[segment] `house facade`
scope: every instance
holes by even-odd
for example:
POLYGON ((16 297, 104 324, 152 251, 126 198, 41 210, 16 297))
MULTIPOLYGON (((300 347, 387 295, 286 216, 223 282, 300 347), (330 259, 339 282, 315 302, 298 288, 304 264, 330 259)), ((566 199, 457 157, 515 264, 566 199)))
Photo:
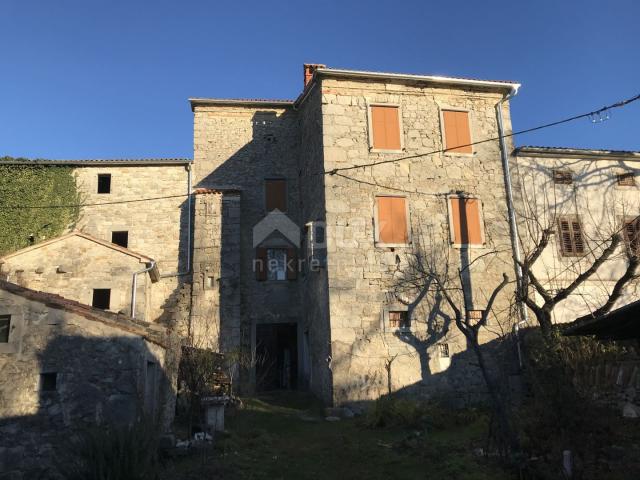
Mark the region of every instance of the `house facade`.
MULTIPOLYGON (((461 273, 464 295, 458 293, 465 316, 478 318, 504 274, 515 277, 505 182, 505 165, 510 165, 516 211, 525 212, 529 197, 547 200, 539 214, 565 194, 567 207, 575 203, 565 184, 548 189, 549 172, 568 165, 594 179, 593 193, 604 187, 601 165, 609 169, 634 172, 637 155, 529 148, 513 149, 509 101, 520 85, 512 82, 343 70, 305 64, 303 90, 296 100, 191 98, 194 119, 194 160, 75 161, 78 187, 86 200, 76 229, 106 242, 116 242, 153 260, 159 272, 157 280, 139 286, 147 304, 138 310, 146 321, 169 324, 193 346, 213 348, 236 358, 239 379, 244 389, 309 388, 328 404, 371 400, 389 392, 411 390, 427 396, 450 394, 459 402, 474 401, 484 394, 483 378, 468 355, 464 337, 454 326, 450 310, 425 278, 424 264, 461 273), (504 146, 496 139, 505 134, 504 146)), ((516 323, 511 289, 505 289, 497 298, 489 326, 480 337, 487 346, 516 323)), ((557 321, 575 319, 576 306, 568 300, 557 321)), ((632 203, 635 190, 626 183, 613 190, 632 203)), ((579 209, 591 212, 590 202, 601 199, 596 192, 579 209)), ((543 263, 551 267, 560 250, 543 263)))

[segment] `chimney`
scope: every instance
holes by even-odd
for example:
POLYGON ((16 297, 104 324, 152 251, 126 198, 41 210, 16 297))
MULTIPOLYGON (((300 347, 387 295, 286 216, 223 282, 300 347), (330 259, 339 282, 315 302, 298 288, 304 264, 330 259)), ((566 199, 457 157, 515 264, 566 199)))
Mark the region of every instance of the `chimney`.
POLYGON ((304 87, 306 87, 311 80, 316 69, 326 67, 326 65, 320 64, 305 64, 303 65, 304 71, 304 87))

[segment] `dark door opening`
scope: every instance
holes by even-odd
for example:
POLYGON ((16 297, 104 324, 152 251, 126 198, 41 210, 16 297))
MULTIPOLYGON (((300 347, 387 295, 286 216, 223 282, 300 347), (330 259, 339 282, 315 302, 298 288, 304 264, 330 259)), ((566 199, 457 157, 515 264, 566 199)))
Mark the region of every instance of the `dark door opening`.
POLYGON ((256 389, 260 391, 279 389, 295 389, 297 385, 298 368, 297 335, 297 324, 258 324, 256 328, 256 389))

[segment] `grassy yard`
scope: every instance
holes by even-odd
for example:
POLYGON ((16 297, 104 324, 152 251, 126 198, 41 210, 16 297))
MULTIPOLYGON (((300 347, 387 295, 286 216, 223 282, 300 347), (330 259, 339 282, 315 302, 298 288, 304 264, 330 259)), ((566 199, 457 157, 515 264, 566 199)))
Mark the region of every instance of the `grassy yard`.
POLYGON ((496 480, 513 478, 497 466, 473 455, 473 448, 483 447, 487 421, 480 416, 466 425, 416 434, 415 430, 400 428, 367 428, 359 418, 329 422, 324 419, 321 406, 305 395, 292 393, 267 395, 245 400, 245 408, 230 415, 226 418, 228 435, 217 437, 213 447, 206 451, 169 462, 164 471, 164 478, 169 479, 340 479, 365 479, 370 480, 448 478, 460 480, 496 480))

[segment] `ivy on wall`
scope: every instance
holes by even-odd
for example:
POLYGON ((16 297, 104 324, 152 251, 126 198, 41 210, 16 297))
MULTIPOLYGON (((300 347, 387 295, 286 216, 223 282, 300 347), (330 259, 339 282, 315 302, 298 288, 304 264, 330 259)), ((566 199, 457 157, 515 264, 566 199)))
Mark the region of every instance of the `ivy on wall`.
POLYGON ((0 256, 42 241, 58 236, 74 226, 78 219, 81 199, 77 189, 73 166, 42 165, 35 163, 31 165, 3 165, 3 161, 19 160, 29 161, 21 158, 0 157, 0 256), (50 206, 66 206, 64 208, 50 206))

